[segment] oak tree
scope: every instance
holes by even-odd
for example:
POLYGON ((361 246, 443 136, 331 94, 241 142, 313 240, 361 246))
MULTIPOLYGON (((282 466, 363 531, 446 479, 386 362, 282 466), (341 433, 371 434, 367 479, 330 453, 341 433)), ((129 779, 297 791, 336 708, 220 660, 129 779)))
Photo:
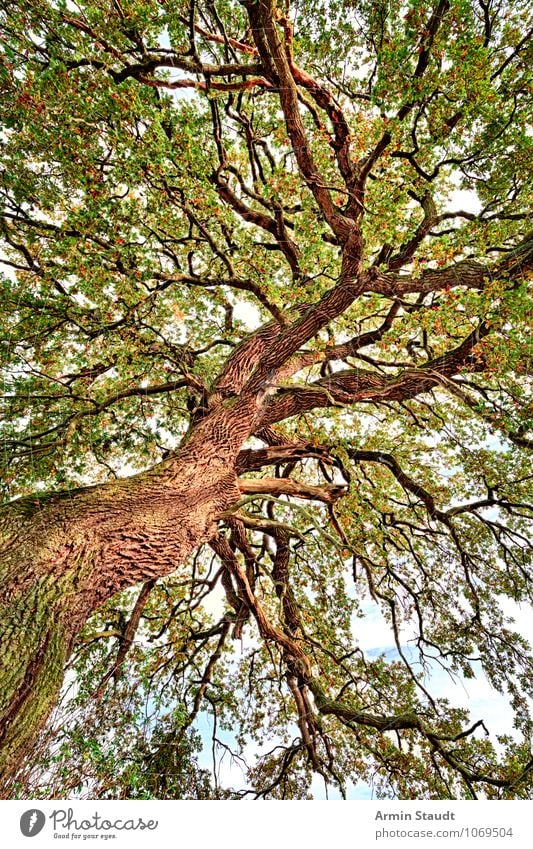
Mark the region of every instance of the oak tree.
POLYGON ((6 505, 0 514, 0 755, 3 795, 25 794, 39 752, 33 746, 57 701, 66 667, 78 690, 66 705, 45 781, 63 779, 64 792, 138 796, 239 795, 238 789, 212 787, 197 762, 199 721, 211 722, 215 746, 232 748, 233 757, 254 751, 245 768, 247 793, 280 798, 306 798, 315 774, 342 791, 358 780, 372 781, 380 794, 419 798, 527 798, 531 766, 528 698, 533 680, 527 642, 511 619, 529 594, 528 277, 532 265, 533 238, 529 230, 531 5, 524 0, 5 0, 0 24, 2 483, 6 505), (515 712, 515 732, 497 737, 481 717, 430 691, 437 666, 462 679, 485 676, 515 712), (361 646, 358 631, 368 612, 379 610, 396 651, 375 654, 361 646), (52 770, 59 757, 67 759, 62 774, 52 770), (234 729, 230 746, 219 728, 234 729))

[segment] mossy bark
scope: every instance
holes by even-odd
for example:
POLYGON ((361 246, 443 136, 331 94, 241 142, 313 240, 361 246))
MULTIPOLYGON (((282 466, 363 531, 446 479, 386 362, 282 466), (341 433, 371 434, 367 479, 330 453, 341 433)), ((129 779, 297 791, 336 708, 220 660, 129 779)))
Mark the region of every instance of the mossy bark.
POLYGON ((181 452, 148 472, 107 484, 48 496, 25 498, 7 505, 0 513, 0 795, 5 789, 28 753, 57 698, 73 642, 86 620, 107 599, 124 588, 174 572, 195 548, 214 534, 216 517, 240 498, 234 469, 237 453, 252 427, 258 410, 253 397, 229 410, 221 408, 197 426, 181 452))
POLYGON ((40 582, 19 596, 12 609, 2 609, 2 621, 0 629, 0 644, 2 648, 0 664, 0 775, 8 777, 11 769, 15 768, 27 745, 44 722, 54 703, 63 678, 63 671, 69 652, 73 633, 66 625, 60 609, 67 604, 68 590, 65 581, 56 587, 53 580, 40 582))

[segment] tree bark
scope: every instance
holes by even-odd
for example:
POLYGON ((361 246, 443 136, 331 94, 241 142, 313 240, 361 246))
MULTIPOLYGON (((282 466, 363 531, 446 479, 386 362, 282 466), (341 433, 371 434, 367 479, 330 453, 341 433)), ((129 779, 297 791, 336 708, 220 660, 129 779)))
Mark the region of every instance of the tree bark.
POLYGON ((179 567, 194 549, 215 534, 217 516, 240 498, 235 469, 236 458, 244 440, 253 430, 259 407, 256 394, 223 403, 196 426, 176 455, 150 470, 130 478, 68 492, 20 499, 8 505, 0 512, 0 793, 7 786, 46 720, 58 696, 64 672, 75 638, 91 614, 112 595, 137 583, 168 575, 179 567))

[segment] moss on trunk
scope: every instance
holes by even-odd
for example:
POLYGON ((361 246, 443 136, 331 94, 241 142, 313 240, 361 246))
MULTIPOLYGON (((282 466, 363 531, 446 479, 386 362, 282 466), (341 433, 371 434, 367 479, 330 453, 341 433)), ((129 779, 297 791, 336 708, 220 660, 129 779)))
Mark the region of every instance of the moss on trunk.
POLYGON ((12 779, 56 701, 62 683, 64 667, 77 634, 91 614, 113 594, 138 583, 168 575, 184 563, 191 552, 214 534, 216 517, 240 498, 235 467, 237 454, 247 436, 253 431, 258 415, 257 395, 253 393, 239 398, 229 410, 219 405, 188 434, 182 451, 152 469, 138 475, 103 485, 19 500, 0 510, 0 792, 12 779))

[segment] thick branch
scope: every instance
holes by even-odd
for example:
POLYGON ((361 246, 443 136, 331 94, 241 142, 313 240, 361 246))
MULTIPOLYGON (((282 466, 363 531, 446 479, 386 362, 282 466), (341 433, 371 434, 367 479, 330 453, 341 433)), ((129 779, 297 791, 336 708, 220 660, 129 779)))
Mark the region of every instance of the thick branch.
POLYGON ((332 504, 346 493, 346 487, 337 485, 317 486, 310 485, 290 479, 282 478, 263 478, 259 479, 239 479, 238 484, 241 493, 245 494, 288 495, 311 500, 318 500, 328 504, 332 504))
POLYGON ((261 419, 261 426, 269 425, 314 408, 351 404, 361 401, 402 401, 428 391, 437 385, 446 386, 450 378, 468 364, 476 370, 482 366, 474 355, 474 348, 477 343, 488 331, 484 325, 480 325, 461 345, 420 368, 406 369, 395 377, 382 376, 376 373, 358 369, 344 370, 303 387, 280 390, 267 407, 261 419))
POLYGON ((237 474, 259 470, 265 466, 280 463, 297 461, 306 458, 315 458, 325 460, 329 459, 328 449, 311 443, 292 443, 271 446, 260 449, 246 449, 240 452, 237 458, 236 469, 237 474))
POLYGON ((329 191, 314 160, 299 110, 297 88, 286 53, 274 21, 274 10, 272 0, 257 0, 246 4, 258 51, 265 63, 273 66, 279 81, 279 96, 285 119, 288 133, 301 175, 311 191, 323 214, 325 219, 341 242, 345 243, 352 231, 353 223, 342 214, 333 202, 329 191))

